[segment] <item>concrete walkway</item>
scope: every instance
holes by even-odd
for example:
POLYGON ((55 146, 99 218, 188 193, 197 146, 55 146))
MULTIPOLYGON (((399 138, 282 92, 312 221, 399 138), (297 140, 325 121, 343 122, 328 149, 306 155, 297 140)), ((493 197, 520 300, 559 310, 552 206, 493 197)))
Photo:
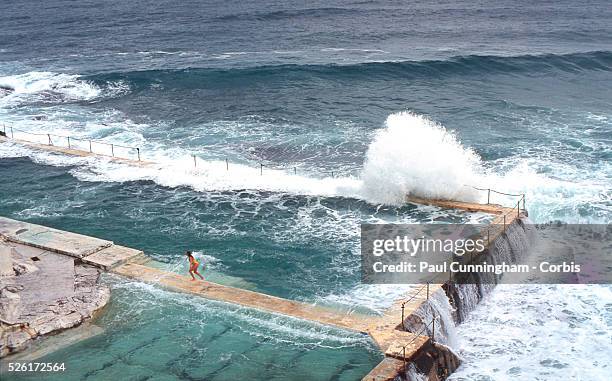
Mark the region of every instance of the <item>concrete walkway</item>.
POLYGON ((171 290, 199 295, 205 298, 239 305, 259 310, 292 317, 357 332, 366 333, 368 328, 374 321, 372 317, 354 314, 348 314, 332 309, 285 299, 252 291, 222 285, 206 281, 197 280, 193 281, 190 277, 138 264, 127 263, 112 269, 113 273, 132 279, 138 280, 146 283, 155 284, 171 290))
POLYGON ((19 139, 11 139, 6 137, 0 136, 0 142, 13 142, 27 147, 49 152, 53 152, 66 155, 84 157, 103 157, 108 159, 108 160, 125 163, 130 165, 139 166, 147 166, 155 163, 149 161, 130 159, 107 155, 76 149, 58 146, 36 143, 19 139))
MULTIPOLYGON (((175 291, 195 294, 209 299, 231 303, 276 314, 288 316, 338 328, 368 334, 386 356, 408 361, 416 355, 421 347, 431 339, 426 336, 418 337, 411 333, 402 330, 402 304, 404 304, 404 318, 408 317, 427 301, 427 294, 409 295, 395 303, 379 317, 351 314, 329 308, 298 302, 256 292, 222 285, 205 281, 191 281, 190 277, 146 266, 141 263, 147 258, 142 251, 117 245, 110 241, 0 217, 0 235, 10 241, 77 258, 83 262, 128 278, 162 286, 175 291), (405 302, 410 296, 410 302, 405 302)), ((506 208, 496 205, 483 205, 452 201, 415 199, 411 197, 408 201, 436 205, 441 207, 491 213, 496 216, 486 233, 491 235, 491 243, 510 224, 519 216, 516 209, 506 208)), ((442 285, 430 285, 430 293, 436 292, 442 285)))
POLYGON ((145 256, 142 251, 117 245, 109 241, 43 226, 0 217, 0 235, 9 241, 77 258, 91 265, 107 270, 124 263, 145 256))
MULTIPOLYGON (((12 241, 78 258, 84 262, 126 277, 153 284, 157 284, 175 291, 191 293, 210 299, 232 303, 272 313, 284 315, 345 329, 369 334, 386 356, 385 360, 364 378, 364 380, 392 380, 402 370, 402 366, 416 356, 419 352, 431 339, 426 336, 418 336, 401 330, 403 301, 410 298, 410 302, 404 303, 404 318, 408 317, 427 301, 427 297, 424 293, 410 296, 396 302, 379 317, 363 316, 284 299, 264 294, 203 281, 193 281, 188 277, 142 265, 144 255, 142 251, 116 245, 112 242, 4 218, 0 217, 0 235, 12 241)), ((481 204, 447 200, 435 200, 408 196, 405 201, 419 204, 434 205, 443 208, 464 210, 470 212, 483 212, 495 215, 493 222, 481 234, 486 236, 488 242, 492 242, 517 218, 521 216, 521 210, 493 204, 481 204)), ((105 156, 84 151, 0 137, 0 142, 10 141, 41 150, 76 156, 105 156)), ((145 166, 155 163, 112 157, 107 157, 111 160, 137 166, 145 166)), ((442 285, 430 285, 430 294, 440 289, 442 285)))
MULTIPOLYGON (((424 336, 416 339, 412 333, 399 331, 402 319, 400 301, 397 302, 381 316, 370 316, 346 312, 324 307, 281 298, 256 292, 204 281, 192 281, 190 277, 142 265, 146 257, 142 251, 117 245, 110 241, 0 217, 0 236, 24 246, 61 254, 124 277, 160 286, 175 291, 194 294, 210 299, 239 305, 271 313, 282 315, 370 335, 382 352, 395 357, 404 355, 403 343, 411 342, 405 353, 408 359, 430 338, 424 336)), ((424 293, 413 298, 405 307, 406 317, 428 299, 424 293)), ((433 292, 438 286, 431 286, 433 292)))

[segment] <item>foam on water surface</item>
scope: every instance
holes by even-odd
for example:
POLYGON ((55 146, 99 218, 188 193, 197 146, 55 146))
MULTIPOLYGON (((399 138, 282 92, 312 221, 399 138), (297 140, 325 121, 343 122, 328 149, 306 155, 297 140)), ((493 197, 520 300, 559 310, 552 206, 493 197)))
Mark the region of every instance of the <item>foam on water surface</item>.
POLYGON ((116 96, 129 90, 128 86, 120 82, 108 83, 103 89, 90 81, 81 79, 79 75, 60 73, 34 71, 21 74, 0 77, 0 88, 4 89, 6 95, 0 98, 0 107, 12 107, 29 103, 46 103, 53 104, 80 101, 91 101, 103 96, 116 96))
MULTIPOLYGON (((373 203, 401 205, 406 194, 432 198, 442 198, 475 201, 483 196, 466 184, 478 184, 479 159, 473 151, 462 146, 453 134, 447 131, 441 126, 422 116, 408 113, 390 115, 385 128, 380 130, 368 150, 364 167, 359 177, 316 177, 304 175, 297 175, 290 170, 263 168, 255 163, 229 163, 221 160, 199 159, 186 149, 165 146, 159 143, 147 142, 140 134, 134 140, 134 132, 129 125, 119 126, 107 141, 123 145, 133 145, 138 142, 145 160, 154 161, 155 165, 143 168, 109 162, 105 160, 89 161, 86 168, 73 170, 73 174, 83 181, 112 181, 151 180, 168 187, 189 186, 198 191, 210 191, 251 189, 308 195, 354 197, 373 203), (403 143, 409 140, 412 144, 408 147, 403 143), (435 164, 432 158, 438 158, 435 164)), ((38 140, 46 144, 47 138, 42 131, 48 131, 44 126, 29 131, 43 134, 38 140)), ((108 127, 108 125, 89 125, 90 135, 108 127)), ((79 127, 76 136, 86 139, 88 135, 79 127)), ((4 149, 4 155, 11 155, 11 150, 4 149)), ((74 161, 66 158, 66 164, 71 165, 74 161)), ((129 157, 133 157, 136 152, 128 152, 129 157)), ((75 142, 76 147, 87 143, 75 142)), ((68 129, 77 127, 66 123, 68 129)), ((64 134, 69 135, 70 130, 63 130, 64 134)), ((40 159, 45 154, 36 154, 40 159)), ((29 151, 17 151, 23 154, 29 151)))
POLYGON ((591 285, 499 285, 470 315, 457 329, 460 339, 458 347, 460 355, 464 358, 463 365, 451 376, 451 380, 470 380, 474 379, 513 380, 517 378, 582 380, 586 378, 602 380, 608 379, 612 373, 609 362, 610 327, 612 320, 609 310, 612 295, 609 286, 591 285))
MULTIPOLYGON (((535 222, 610 222, 610 68, 608 4, 584 4, 578 21, 573 4, 561 3, 551 20, 549 4, 475 10, 468 4, 417 4, 407 13, 403 6, 365 2, 332 9, 306 8, 271 11, 253 3, 237 14, 231 5, 186 9, 175 28, 142 44, 142 28, 165 23, 170 18, 161 2, 159 12, 143 12, 141 7, 72 7, 73 16, 88 23, 72 23, 52 1, 44 5, 24 3, 1 14, 7 35, 0 65, 0 120, 31 132, 60 134, 138 147, 159 165, 141 171, 99 158, 70 158, 5 144, 0 147, 2 161, 14 166, 0 204, 4 215, 126 241, 181 271, 182 251, 193 245, 208 255, 213 270, 233 276, 284 296, 380 311, 404 289, 360 285, 342 280, 356 279, 358 265, 357 236, 359 222, 461 222, 481 219, 429 207, 391 207, 377 204, 402 204, 403 193, 486 201, 466 185, 527 194, 527 208, 535 222), (126 45, 119 46, 106 35, 109 26, 121 28, 126 45), (524 19, 542 20, 565 32, 555 35, 524 19), (278 45, 278 29, 283 27, 287 41, 278 45), (28 156, 45 171, 38 171, 21 157, 28 156), (351 44, 341 27, 350 21, 351 44), (290 272, 298 273, 299 282, 282 275, 290 272), (291 287, 277 287, 266 275, 291 287), (257 266, 263 262, 270 268, 271 276, 257 266), (72 177, 47 165, 67 168, 72 177), (198 167, 194 169, 191 154, 198 155, 198 167), (243 45, 246 34, 256 46, 243 45), (206 50, 201 46, 201 35, 207 35, 206 50), (415 46, 406 50, 406 35, 415 46), (471 27, 478 29, 478 38, 472 38, 471 27), (35 184, 44 177, 45 190, 35 184), (223 247, 240 252, 239 259, 223 247), (261 177, 258 163, 266 164, 261 177)), ((294 347, 305 329, 279 320, 300 334, 286 332, 265 336, 279 328, 247 326, 250 335, 233 333, 201 309, 174 306, 160 315, 155 289, 133 305, 117 301, 123 315, 112 323, 128 330, 62 353, 78 357, 72 368, 92 371, 84 376, 114 378, 181 375, 163 373, 168 369, 197 368, 190 378, 240 379, 262 370, 268 380, 288 375, 267 372, 278 364, 295 365, 295 374, 311 375, 313 362, 328 370, 311 378, 358 380, 375 362, 334 349, 348 343, 322 338, 319 331, 303 341, 316 350, 283 355, 249 339, 258 334, 278 345, 294 347), (157 320, 156 324, 129 332, 129 328, 157 320), (256 371, 229 364, 250 362, 256 371), (245 353, 226 348, 250 348, 245 353)), ((593 332, 609 332, 609 288, 580 288, 568 293, 539 287, 494 290, 459 334, 459 347, 467 360, 457 376, 469 379, 500 379, 535 375, 542 380, 610 378, 601 356, 609 351, 609 338, 590 340, 593 332), (544 356, 553 348, 560 353, 559 360, 544 356)), ((511 206, 517 200, 496 194, 491 201, 511 206)), ((473 305, 473 290, 466 292, 466 304, 473 305)))

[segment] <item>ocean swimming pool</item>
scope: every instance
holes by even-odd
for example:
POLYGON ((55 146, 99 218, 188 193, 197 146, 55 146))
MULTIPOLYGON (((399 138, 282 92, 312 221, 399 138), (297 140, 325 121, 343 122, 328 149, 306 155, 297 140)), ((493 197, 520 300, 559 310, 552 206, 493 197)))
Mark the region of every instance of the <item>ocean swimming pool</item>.
MULTIPOLYGON (((68 135, 142 147, 143 157, 161 164, 152 170, 139 170, 98 160, 78 159, 33 152, 10 144, 0 144, 0 215, 105 238, 144 250, 165 269, 185 273, 186 265, 182 252, 193 249, 204 262, 211 280, 288 298, 376 314, 403 291, 396 287, 371 287, 359 284, 357 247, 360 222, 473 222, 475 217, 431 208, 386 203, 407 192, 461 195, 464 184, 526 194, 530 218, 537 223, 609 223, 611 208, 612 116, 610 112, 612 60, 609 4, 605 1, 552 3, 496 1, 491 3, 422 1, 411 4, 365 1, 314 2, 301 6, 262 2, 137 2, 52 1, 8 4, 0 15, 0 123, 27 131, 68 135), (459 145, 434 131, 441 126, 456 135, 459 145), (192 155, 197 155, 199 166, 194 171, 192 155)), ((154 379, 234 378, 269 379, 359 379, 381 359, 370 343, 342 332, 246 313, 236 314, 227 306, 182 297, 130 282, 119 283, 111 305, 96 323, 107 330, 102 334, 46 357, 55 360, 70 358, 70 377, 154 379), (274 362, 296 370, 286 374, 274 362), (253 360, 249 371, 245 356, 253 360)), ((534 374, 546 381, 567 377, 596 379, 609 374, 598 356, 610 350, 609 286, 560 289, 499 289, 458 329, 459 351, 467 359, 457 378, 504 380, 534 374), (523 324, 524 318, 535 321, 547 313, 554 328, 544 333, 539 324, 523 324), (530 351, 518 344, 508 349, 508 341, 534 336, 530 351), (568 352, 562 349, 574 332, 583 332, 568 352), (509 325, 521 328, 513 337, 497 334, 509 325), (558 363, 531 354, 553 351, 558 363), (599 328, 597 338, 589 338, 591 326, 599 328)))

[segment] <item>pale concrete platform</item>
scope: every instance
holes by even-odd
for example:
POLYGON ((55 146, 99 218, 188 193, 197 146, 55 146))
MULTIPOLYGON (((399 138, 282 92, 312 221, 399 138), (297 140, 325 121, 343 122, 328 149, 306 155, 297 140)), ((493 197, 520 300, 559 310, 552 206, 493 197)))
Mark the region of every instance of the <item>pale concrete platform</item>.
POLYGON ((361 380, 366 381, 394 381, 398 379, 399 375, 404 371, 405 367, 405 361, 397 359, 393 357, 386 357, 361 380))
POLYGON ((0 142, 7 141, 17 143, 32 148, 45 151, 58 153, 72 156, 87 157, 104 157, 112 161, 121 162, 132 165, 141 166, 147 166, 153 164, 152 162, 148 161, 139 160, 124 158, 97 153, 81 150, 58 146, 42 144, 19 139, 9 139, 9 138, 0 136, 0 142))
POLYGON ((331 309, 276 297, 256 292, 227 286, 200 280, 192 281, 190 277, 154 268, 132 263, 127 263, 114 268, 112 272, 119 275, 147 283, 160 285, 171 290, 199 295, 208 299, 226 302, 277 314, 293 317, 356 332, 367 333, 368 327, 375 323, 375 317, 355 314, 347 314, 331 309))
POLYGON ((35 247, 78 258, 82 258, 86 256, 111 246, 113 242, 74 233, 64 231, 43 226, 0 217, 0 235, 13 242, 35 247))
POLYGON ((424 205, 432 205, 447 209, 453 209, 464 210, 470 212, 482 212, 492 214, 503 214, 515 209, 506 207, 496 204, 483 204, 451 200, 431 199, 413 196, 407 196, 405 201, 412 203, 424 205))
POLYGON ((122 246, 116 245, 111 241, 64 231, 48 227, 0 217, 0 236, 4 237, 9 241, 77 258, 83 262, 97 267, 107 271, 128 261, 143 262, 147 259, 143 251, 122 246))
POLYGON ((403 331, 394 331, 394 339, 387 349, 384 352, 386 356, 404 360, 404 355, 407 361, 424 345, 430 340, 430 337, 422 335, 415 335, 411 333, 403 331))
MULTIPOLYGON (((404 318, 406 318, 416 311, 420 306, 428 300, 428 296, 425 288, 421 287, 411 295, 396 301, 380 316, 376 318, 375 323, 368 326, 367 331, 379 348, 384 352, 390 350, 399 343, 403 345, 413 338, 414 334, 402 331, 402 304, 404 304, 404 318)), ((430 295, 437 291, 442 289, 442 284, 431 284, 429 288, 430 295)), ((407 357, 413 352, 406 352, 407 357)))
POLYGON ((112 245, 82 258, 82 261, 108 271, 118 266, 128 262, 141 260, 146 258, 146 257, 143 251, 122 246, 116 245, 112 245))
MULTIPOLYGON (((143 253, 138 250, 114 246, 111 242, 37 226, 33 228, 21 225, 16 221, 0 218, 0 235, 5 235, 11 240, 33 246, 46 248, 56 252, 79 257, 87 262, 120 275, 148 283, 158 284, 175 291, 192 293, 207 298, 319 323, 353 331, 369 334, 387 357, 363 380, 393 380, 403 368, 405 361, 410 361, 431 338, 424 336, 418 336, 401 330, 402 316, 402 303, 404 303, 404 318, 409 316, 428 300, 425 294, 417 294, 407 302, 399 300, 380 317, 355 315, 250 291, 203 281, 192 281, 188 277, 141 265, 143 253)), ((406 201, 412 203, 437 206, 443 208, 489 213, 496 216, 491 225, 482 233, 490 243, 521 215, 521 210, 494 204, 481 204, 449 200, 438 200, 407 196, 406 201)), ((59 147, 0 137, 0 141, 12 141, 32 148, 76 156, 106 156, 85 151, 59 147)), ((108 158, 112 160, 138 166, 144 166, 155 163, 112 157, 108 158)), ((440 289, 441 285, 430 285, 430 294, 440 289)))

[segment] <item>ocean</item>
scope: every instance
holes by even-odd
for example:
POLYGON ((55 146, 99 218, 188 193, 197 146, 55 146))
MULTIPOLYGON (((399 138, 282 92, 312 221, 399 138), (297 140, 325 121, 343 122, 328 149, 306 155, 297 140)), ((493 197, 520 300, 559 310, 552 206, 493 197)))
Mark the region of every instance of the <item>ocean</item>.
MULTIPOLYGON (((524 194, 532 222, 610 223, 612 211, 612 8, 608 1, 491 1, 340 2, 136 1, 70 1, 4 3, 0 18, 0 127, 22 138, 41 139, 30 133, 50 134, 97 140, 117 144, 117 154, 135 159, 135 151, 118 146, 139 147, 143 159, 158 163, 151 168, 132 167, 97 158, 76 158, 35 151, 10 143, 0 144, 0 215, 95 236, 142 249, 167 270, 185 272, 184 250, 192 250, 206 265, 205 275, 211 280, 279 296, 377 315, 408 288, 360 284, 359 227, 362 222, 483 222, 487 217, 403 203, 404 193, 484 201, 473 186, 524 194)), ((110 306, 95 323, 105 329, 102 334, 48 355, 46 361, 65 361, 69 372, 45 375, 48 379, 281 380, 359 380, 383 358, 373 343, 365 337, 286 318, 273 317, 174 293, 109 276, 105 279, 115 287, 110 306)), ((465 360, 453 380, 561 379, 610 380, 612 288, 608 286, 499 286, 457 330, 456 352, 465 360)), ((492 202, 509 203, 510 199, 498 197, 492 202)))

